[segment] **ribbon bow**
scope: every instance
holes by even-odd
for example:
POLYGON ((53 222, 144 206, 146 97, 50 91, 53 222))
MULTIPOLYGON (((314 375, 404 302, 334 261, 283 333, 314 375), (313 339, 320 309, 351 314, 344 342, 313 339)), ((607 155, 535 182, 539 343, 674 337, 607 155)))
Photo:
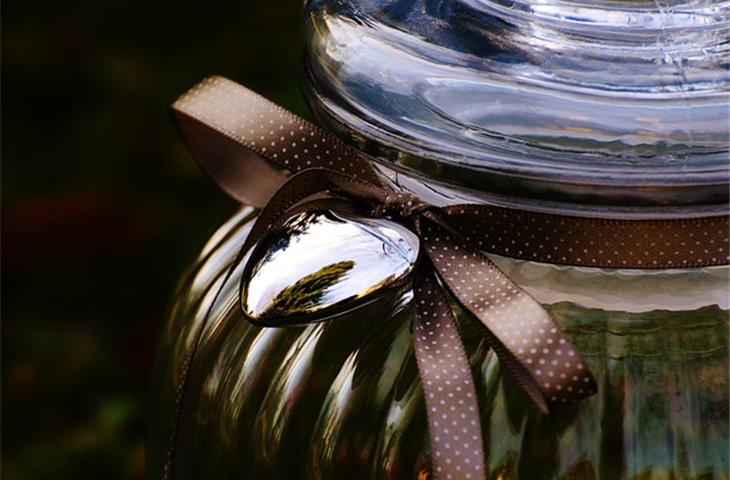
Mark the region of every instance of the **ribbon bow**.
MULTIPOLYGON (((171 107, 172 116, 188 148, 222 188, 241 201, 262 209, 235 263, 264 236, 288 218, 293 208, 307 209, 306 200, 315 195, 345 198, 370 215, 386 217, 404 224, 419 237, 424 253, 413 277, 414 315, 412 340, 425 397, 432 453, 432 471, 436 479, 485 478, 481 430, 474 383, 468 360, 446 292, 476 321, 507 372, 513 376, 536 405, 544 412, 579 401, 597 391, 596 383, 579 353, 542 306, 518 286, 483 253, 484 249, 511 256, 557 262, 603 266, 614 265, 613 257, 595 246, 592 237, 583 237, 585 229, 591 232, 604 220, 564 217, 475 204, 433 206, 387 182, 372 166, 373 160, 318 128, 235 83, 219 77, 212 77, 195 86, 171 107), (530 245, 527 236, 530 231, 545 230, 570 233, 570 246, 530 245), (515 248, 515 238, 519 239, 522 249, 515 248), (288 178, 281 170, 292 172, 288 178)), ((649 229, 677 227, 649 222, 627 223, 604 229, 617 239, 649 229)), ((553 240, 556 245, 564 243, 565 236, 553 240)))

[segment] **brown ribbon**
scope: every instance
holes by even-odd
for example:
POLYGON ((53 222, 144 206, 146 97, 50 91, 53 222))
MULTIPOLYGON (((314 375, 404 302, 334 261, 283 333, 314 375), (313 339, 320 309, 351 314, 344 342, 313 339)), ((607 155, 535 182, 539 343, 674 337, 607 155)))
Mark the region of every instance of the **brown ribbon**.
POLYGON ((728 216, 659 220, 615 220, 547 214, 487 205, 466 204, 437 207, 383 183, 371 165, 374 161, 331 135, 239 85, 220 77, 212 77, 195 86, 171 107, 172 117, 190 151, 223 189, 242 202, 263 208, 235 263, 266 234, 287 219, 293 208, 306 208, 306 200, 316 194, 347 198, 369 215, 382 216, 404 223, 419 236, 426 254, 414 276, 414 305, 413 344, 426 401, 432 452, 432 470, 436 479, 485 479, 481 430, 472 374, 451 308, 446 299, 444 288, 478 323, 504 366, 543 412, 573 403, 598 391, 594 380, 577 351, 542 306, 507 277, 483 252, 554 263, 604 267, 663 268, 727 264, 728 216))

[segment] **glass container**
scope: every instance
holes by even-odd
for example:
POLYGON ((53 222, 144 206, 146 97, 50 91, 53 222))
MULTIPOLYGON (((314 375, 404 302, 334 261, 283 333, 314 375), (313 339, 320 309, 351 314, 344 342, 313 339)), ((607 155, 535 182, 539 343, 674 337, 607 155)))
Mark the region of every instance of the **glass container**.
MULTIPOLYGON (((694 1, 472 0, 313 0, 304 9, 308 43, 304 80, 305 95, 321 121, 349 142, 377 158, 379 173, 432 203, 479 202, 537 211, 615 218, 685 218, 726 213, 728 185, 728 38, 730 3, 694 1)), ((425 479, 430 475, 430 450, 423 395, 411 346, 411 292, 408 284, 331 322, 283 328, 259 327, 245 321, 238 298, 243 265, 226 275, 257 214, 246 205, 214 234, 180 283, 159 345, 148 448, 150 478, 425 479)), ((463 313, 456 312, 476 382, 489 479, 729 479, 728 267, 684 268, 657 270, 591 268, 532 262, 490 255, 512 279, 542 303, 578 347, 599 383, 599 394, 550 416, 538 412, 510 377, 502 375, 498 359, 463 313)))

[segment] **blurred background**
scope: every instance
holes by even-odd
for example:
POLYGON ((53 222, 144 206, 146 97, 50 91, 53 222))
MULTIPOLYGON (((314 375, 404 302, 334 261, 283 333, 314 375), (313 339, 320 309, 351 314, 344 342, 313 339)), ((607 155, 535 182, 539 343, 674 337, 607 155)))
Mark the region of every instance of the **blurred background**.
POLYGON ((189 2, 76 1, 72 2, 2 2, 2 337, 2 477, 9 479, 144 479, 145 404, 153 393, 148 383, 158 333, 177 279, 215 228, 237 207, 202 174, 175 135, 165 109, 182 92, 207 75, 220 73, 246 85, 300 114, 307 113, 297 85, 303 41, 300 0, 261 0, 189 2))

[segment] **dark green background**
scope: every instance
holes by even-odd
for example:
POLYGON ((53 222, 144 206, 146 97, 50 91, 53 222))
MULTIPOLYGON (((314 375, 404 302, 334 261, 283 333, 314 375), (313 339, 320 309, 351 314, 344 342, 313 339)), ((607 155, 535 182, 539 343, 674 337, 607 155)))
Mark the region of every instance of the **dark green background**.
POLYGON ((217 225, 236 208, 200 171, 178 140, 167 117, 166 107, 176 96, 207 75, 222 74, 247 85, 299 113, 306 111, 297 86, 302 48, 301 3, 293 0, 178 2, 163 1, 33 2, 13 0, 2 3, 2 477, 8 479, 85 478, 144 478, 145 402, 154 392, 148 383, 156 339, 177 278, 217 225))

